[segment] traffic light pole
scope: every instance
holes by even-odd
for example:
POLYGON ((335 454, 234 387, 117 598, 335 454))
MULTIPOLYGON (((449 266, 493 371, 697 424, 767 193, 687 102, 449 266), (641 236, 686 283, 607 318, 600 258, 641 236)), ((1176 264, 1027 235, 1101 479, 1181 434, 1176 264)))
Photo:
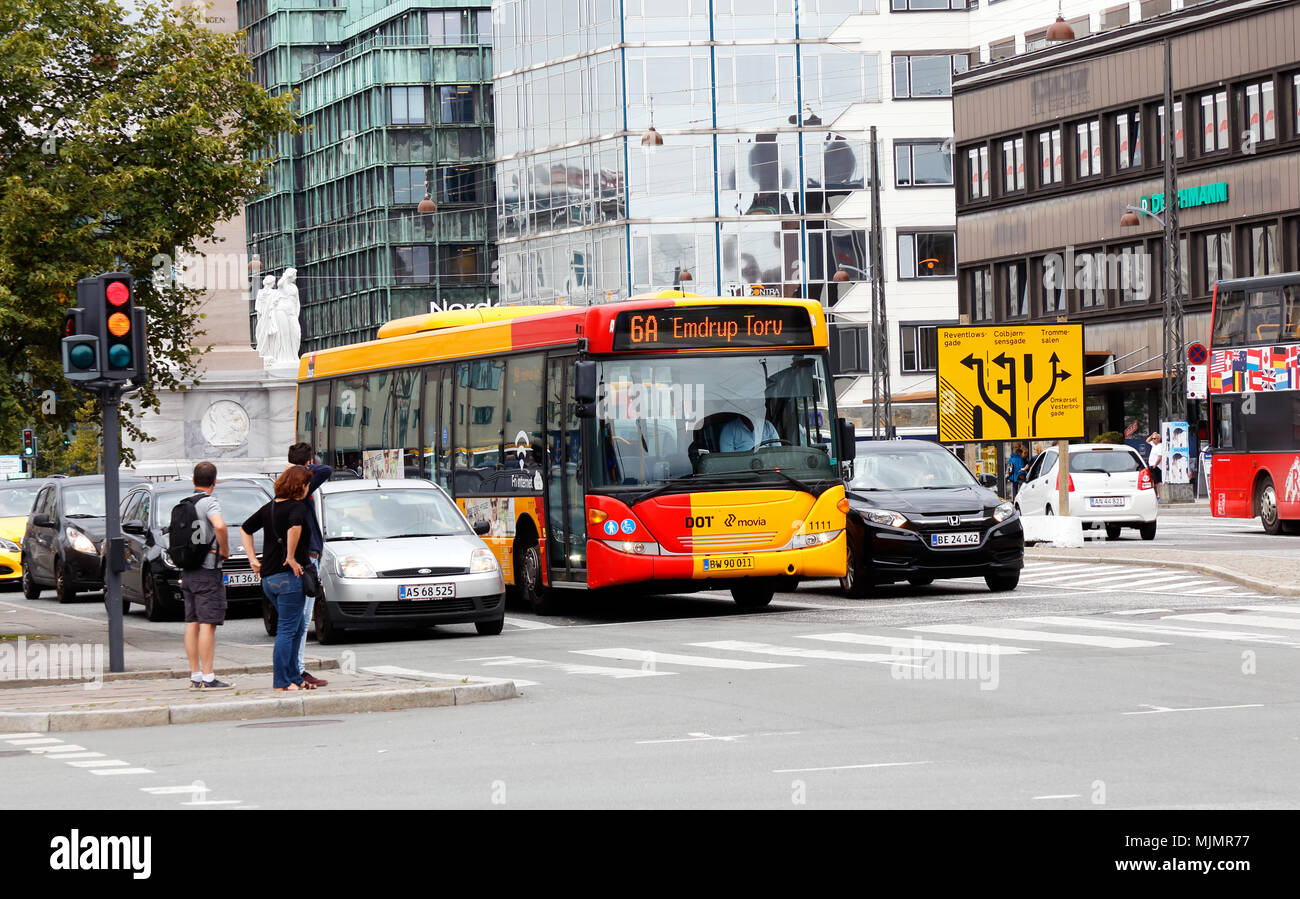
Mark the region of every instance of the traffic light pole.
POLYGON ((124 566, 124 548, 120 530, 119 493, 119 446, 118 413, 122 390, 119 385, 110 385, 100 391, 102 410, 102 431, 106 521, 105 550, 105 600, 108 617, 110 672, 124 672, 124 646, 121 577, 124 566))

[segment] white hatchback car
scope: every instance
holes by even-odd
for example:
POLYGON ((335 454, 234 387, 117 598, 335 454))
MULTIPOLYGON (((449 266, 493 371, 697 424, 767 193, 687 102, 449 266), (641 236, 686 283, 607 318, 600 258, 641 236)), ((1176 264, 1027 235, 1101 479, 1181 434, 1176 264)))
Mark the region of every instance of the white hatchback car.
MULTIPOLYGON (((1158 505, 1153 481, 1145 463, 1136 451, 1126 445, 1080 444, 1069 446, 1069 514, 1081 519, 1086 527, 1104 526, 1109 540, 1118 539, 1123 527, 1136 527, 1144 540, 1153 540, 1156 534, 1158 505)), ((1022 515, 1053 515, 1059 503, 1058 456, 1056 449, 1048 449, 1039 455, 1031 465, 1026 480, 1014 500, 1022 515)))

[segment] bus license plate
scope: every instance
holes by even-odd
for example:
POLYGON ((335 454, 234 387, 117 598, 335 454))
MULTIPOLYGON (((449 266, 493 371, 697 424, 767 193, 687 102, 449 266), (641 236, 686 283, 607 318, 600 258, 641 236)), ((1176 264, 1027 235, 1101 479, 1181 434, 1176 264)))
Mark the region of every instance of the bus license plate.
POLYGON ((703 570, 707 572, 724 571, 737 571, 755 568, 753 557, 747 556, 735 556, 733 557, 705 558, 703 562, 703 570))
POLYGON ((223 573, 223 584, 226 586, 255 586, 260 584, 261 580, 259 574, 250 571, 246 572, 223 573))
POLYGON ((404 585, 399 587, 399 600, 416 600, 454 598, 456 594, 456 586, 454 582, 417 585, 404 585))
POLYGON ((978 545, 980 541, 980 532, 961 532, 957 533, 931 534, 931 547, 938 547, 978 545))
POLYGON ((1092 497, 1089 501, 1091 507, 1121 507, 1125 505, 1126 501, 1124 497, 1118 496, 1112 497, 1092 497))

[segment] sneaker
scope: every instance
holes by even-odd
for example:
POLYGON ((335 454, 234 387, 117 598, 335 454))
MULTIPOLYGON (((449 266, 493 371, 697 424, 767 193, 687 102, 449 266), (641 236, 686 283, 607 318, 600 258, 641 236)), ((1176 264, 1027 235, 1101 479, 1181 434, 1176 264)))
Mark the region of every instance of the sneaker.
POLYGON ((203 685, 202 681, 191 678, 190 681, 189 687, 191 690, 200 689, 203 685))
POLYGON ((317 678, 303 670, 302 675, 303 681, 316 687, 322 687, 328 685, 328 680, 317 678))
POLYGON ((214 679, 211 681, 204 681, 202 684, 202 689, 206 690, 217 689, 230 689, 235 685, 224 682, 218 679, 214 679))

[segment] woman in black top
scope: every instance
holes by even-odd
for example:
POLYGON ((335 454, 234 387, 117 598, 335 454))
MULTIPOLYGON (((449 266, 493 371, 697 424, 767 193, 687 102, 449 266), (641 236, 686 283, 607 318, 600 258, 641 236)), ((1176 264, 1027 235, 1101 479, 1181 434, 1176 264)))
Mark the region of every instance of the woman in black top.
POLYGON ((275 498, 251 515, 241 526, 241 538, 253 571, 261 575, 263 592, 277 608, 278 624, 273 655, 273 686, 276 691, 294 691, 315 688, 304 682, 296 664, 296 651, 307 625, 304 613, 305 599, 302 582, 303 567, 310 561, 306 511, 303 502, 307 494, 312 473, 304 466, 290 466, 274 483, 275 498), (268 531, 263 540, 263 556, 258 560, 251 535, 264 528, 268 531))

